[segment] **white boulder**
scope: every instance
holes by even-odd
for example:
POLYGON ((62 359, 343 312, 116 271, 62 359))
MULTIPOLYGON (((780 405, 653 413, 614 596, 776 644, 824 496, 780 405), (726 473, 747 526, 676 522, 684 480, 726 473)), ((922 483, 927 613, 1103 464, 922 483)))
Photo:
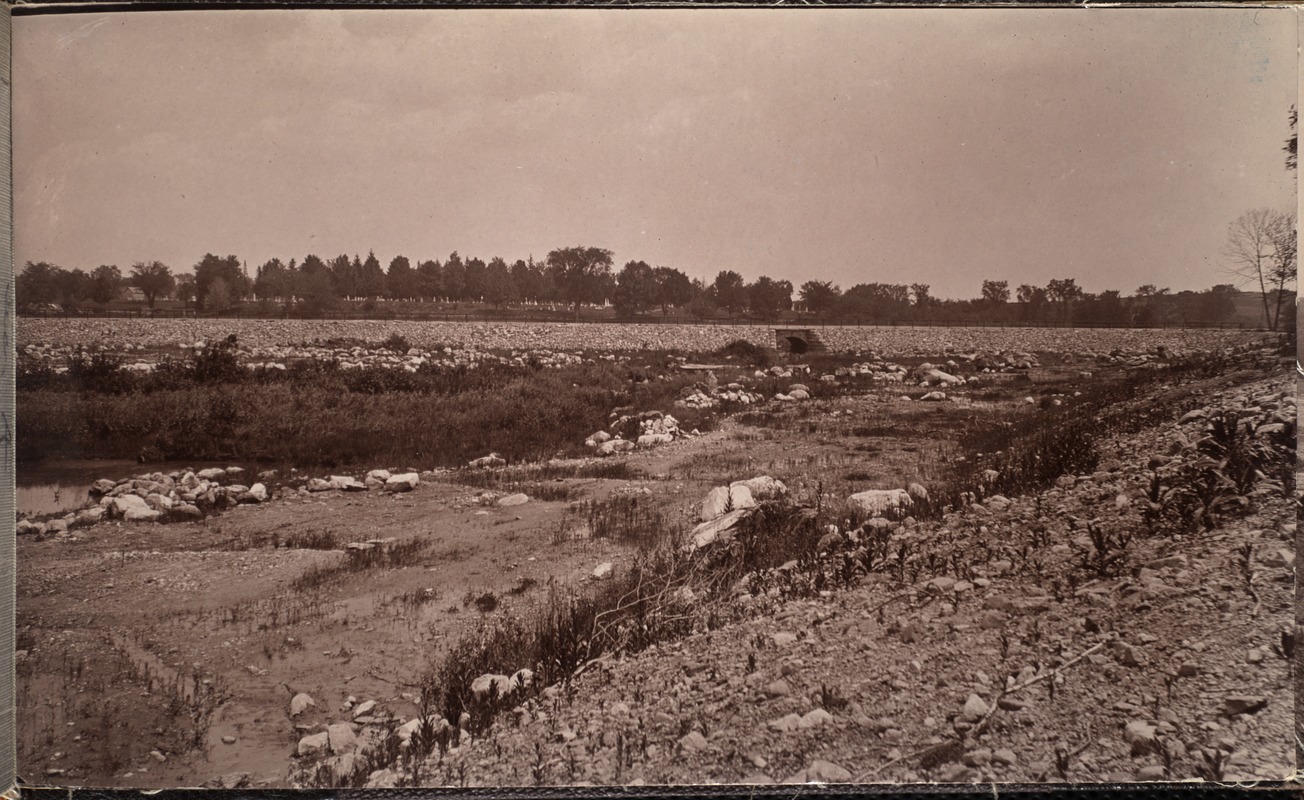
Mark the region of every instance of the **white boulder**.
POLYGON ((385 481, 384 487, 384 491, 389 492, 404 492, 414 490, 419 483, 419 477, 418 473, 412 472, 393 475, 385 481))
POLYGON ((913 507, 913 501, 908 491, 904 489, 873 489, 851 495, 847 499, 848 506, 854 510, 862 512, 874 517, 903 512, 913 507))

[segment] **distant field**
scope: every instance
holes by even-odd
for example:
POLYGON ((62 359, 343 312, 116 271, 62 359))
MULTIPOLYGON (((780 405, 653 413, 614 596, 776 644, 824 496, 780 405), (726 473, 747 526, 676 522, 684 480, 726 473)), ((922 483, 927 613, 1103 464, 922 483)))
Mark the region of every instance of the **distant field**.
MULTIPOLYGON (((740 338, 761 345, 773 345, 774 334, 771 326, 551 323, 262 320, 175 319, 171 320, 18 318, 17 344, 62 347, 85 345, 163 347, 211 340, 236 333, 245 348, 290 346, 332 339, 353 339, 376 342, 396 332, 418 347, 448 344, 486 348, 597 350, 677 349, 686 352, 708 352, 740 338)), ((1152 350, 1161 345, 1173 352, 1219 348, 1263 339, 1267 334, 1246 331, 1167 329, 957 328, 845 326, 816 329, 830 351, 876 350, 894 356, 935 355, 944 351, 995 350, 1078 353, 1123 350, 1152 350)))

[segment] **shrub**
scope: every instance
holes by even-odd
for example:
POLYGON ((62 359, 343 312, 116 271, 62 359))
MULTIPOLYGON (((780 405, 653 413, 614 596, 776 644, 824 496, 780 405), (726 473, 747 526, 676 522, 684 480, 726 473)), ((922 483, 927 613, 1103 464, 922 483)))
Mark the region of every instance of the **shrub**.
POLYGON ((404 336, 397 332, 393 332, 381 343, 380 347, 399 353, 407 353, 412 347, 408 340, 404 336))
POLYGON ((716 355, 726 358, 732 357, 748 365, 764 368, 770 366, 773 362, 773 354, 770 350, 743 339, 737 339, 727 344, 716 351, 716 355))

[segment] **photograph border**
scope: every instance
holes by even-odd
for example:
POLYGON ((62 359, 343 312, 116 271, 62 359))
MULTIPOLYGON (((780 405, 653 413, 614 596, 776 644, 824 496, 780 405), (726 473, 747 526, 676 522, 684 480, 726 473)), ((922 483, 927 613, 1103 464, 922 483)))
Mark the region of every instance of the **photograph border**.
MULTIPOLYGON (((13 16, 201 10, 206 11, 292 9, 300 10, 427 9, 587 9, 598 11, 683 9, 684 13, 707 8, 809 7, 965 11, 1032 9, 1091 9, 1094 4, 1072 0, 1050 0, 970 3, 963 0, 929 0, 925 2, 859 2, 783 0, 773 3, 696 0, 602 2, 598 0, 349 0, 280 2, 224 0, 123 0, 119 2, 86 2, 82 0, 28 0, 19 5, 6 5, 0 26, 0 101, 3 105, 4 136, 0 136, 0 181, 9 190, 0 193, 0 355, 0 516, 6 523, 0 538, 0 650, 9 656, 12 668, 15 643, 16 544, 14 535, 15 495, 15 371, 16 321, 13 204, 11 42, 13 16)), ((39 786, 17 783, 15 677, 12 669, 0 678, 0 786, 12 786, 1 793, 7 798, 28 797, 38 800, 114 800, 147 796, 159 800, 202 800, 237 797, 264 800, 325 800, 329 798, 516 798, 547 800, 554 798, 840 798, 852 797, 1045 798, 1075 797, 1126 800, 1160 796, 1183 800, 1259 797, 1298 797, 1304 790, 1304 780, 1242 784, 1178 783, 1077 784, 890 784, 773 786, 717 785, 451 789, 445 788, 352 790, 284 789, 187 789, 139 790, 39 786)), ((1103 14, 1114 8, 1292 8, 1299 14, 1297 2, 1258 2, 1156 3, 1134 2, 1093 6, 1103 14)), ((1297 769, 1304 745, 1296 736, 1297 769)), ((1302 698, 1295 697, 1297 731, 1302 698)))

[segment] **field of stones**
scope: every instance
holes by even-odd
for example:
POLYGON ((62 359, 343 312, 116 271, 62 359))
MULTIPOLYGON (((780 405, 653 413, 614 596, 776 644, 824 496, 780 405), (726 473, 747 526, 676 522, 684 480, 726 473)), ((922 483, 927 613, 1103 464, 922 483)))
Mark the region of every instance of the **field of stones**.
POLYGON ((19 320, 19 478, 101 458, 100 477, 70 488, 72 507, 26 515, 18 523, 19 768, 26 783, 85 786, 350 787, 727 783, 1279 780, 1294 770, 1296 409, 1287 343, 1244 332, 851 328, 820 331, 830 352, 802 357, 776 351, 770 328, 247 321, 19 320))

